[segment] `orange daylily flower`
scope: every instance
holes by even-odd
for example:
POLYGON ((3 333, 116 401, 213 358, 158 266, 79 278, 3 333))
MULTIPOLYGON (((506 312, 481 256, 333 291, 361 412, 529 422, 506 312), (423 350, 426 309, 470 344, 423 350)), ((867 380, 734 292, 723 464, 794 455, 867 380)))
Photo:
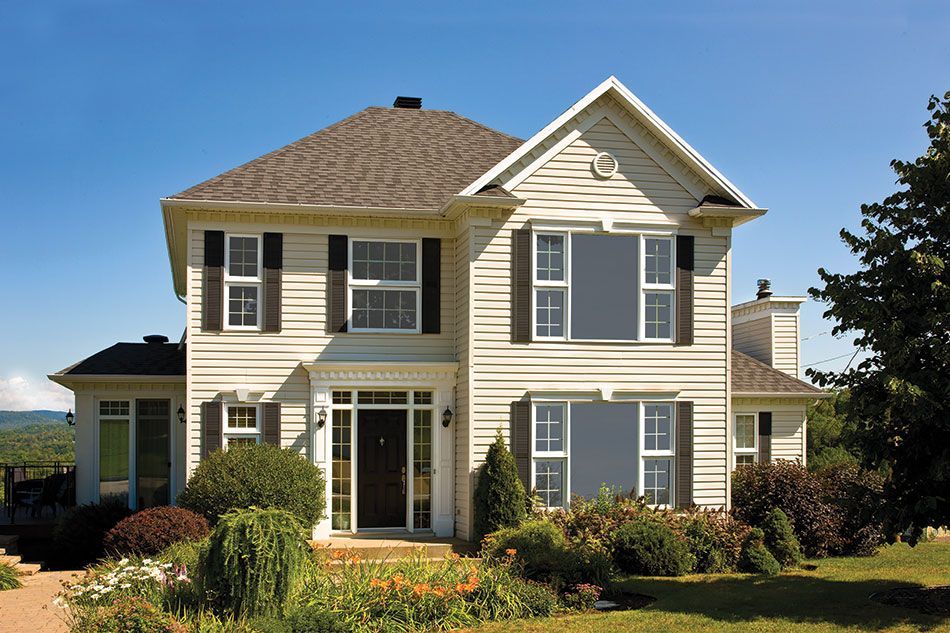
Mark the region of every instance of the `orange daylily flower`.
POLYGON ((517 553, 517 550, 513 548, 509 548, 505 550, 505 554, 510 557, 514 557, 517 553))

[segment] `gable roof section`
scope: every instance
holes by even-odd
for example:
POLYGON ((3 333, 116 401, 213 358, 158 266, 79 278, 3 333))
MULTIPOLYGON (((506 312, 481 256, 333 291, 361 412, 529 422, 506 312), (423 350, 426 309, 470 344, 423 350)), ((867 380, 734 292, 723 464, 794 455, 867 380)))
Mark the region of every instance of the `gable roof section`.
POLYGON ((521 140, 448 111, 369 107, 346 119, 172 196, 171 200, 309 205, 341 207, 400 209, 437 212, 447 200, 522 144, 521 140))
POLYGON ((94 354, 55 375, 69 378, 83 376, 186 376, 185 348, 177 343, 125 343, 121 342, 94 354))
MULTIPOLYGON (((462 195, 469 195, 494 182, 520 161, 527 157, 566 124, 603 96, 609 94, 638 122, 651 134, 657 138, 689 169, 700 177, 715 190, 741 207, 752 209, 757 209, 755 204, 667 125, 615 77, 611 76, 586 95, 507 157, 478 178, 462 191, 462 195)), ((561 142, 570 142, 573 137, 567 136, 561 142)), ((560 149, 560 145, 554 145, 549 152, 560 149)), ((511 186, 510 182, 497 182, 503 186, 511 186)), ((589 125, 602 118, 598 116, 589 125)))
POLYGON ((799 396, 808 396, 816 398, 826 397, 827 393, 812 385, 792 377, 739 351, 732 350, 732 374, 731 383, 733 396, 752 395, 799 396))

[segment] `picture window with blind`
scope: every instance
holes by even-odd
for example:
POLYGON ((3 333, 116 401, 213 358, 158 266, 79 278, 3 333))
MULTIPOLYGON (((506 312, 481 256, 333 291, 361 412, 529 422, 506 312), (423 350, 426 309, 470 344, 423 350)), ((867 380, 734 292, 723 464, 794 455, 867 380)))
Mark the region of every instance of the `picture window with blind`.
POLYGON ((569 232, 533 232, 532 257, 533 312, 531 316, 533 340, 587 340, 672 342, 674 337, 675 272, 674 238, 664 236, 632 235, 610 235, 567 231, 569 232))
POLYGON ((225 281, 226 328, 233 330, 260 330, 260 323, 262 288, 262 253, 260 237, 251 235, 227 235, 225 251, 225 281))
POLYGON ((350 243, 350 330, 356 332, 419 332, 422 292, 419 247, 418 241, 392 241, 353 239, 350 243))
POLYGON ((256 444, 261 442, 261 424, 260 407, 256 405, 236 404, 227 404, 225 410, 225 423, 224 430, 225 448, 232 446, 244 444, 256 444))
POLYGON ((735 415, 734 434, 734 459, 735 467, 752 466, 758 461, 758 422, 756 413, 743 413, 735 415))

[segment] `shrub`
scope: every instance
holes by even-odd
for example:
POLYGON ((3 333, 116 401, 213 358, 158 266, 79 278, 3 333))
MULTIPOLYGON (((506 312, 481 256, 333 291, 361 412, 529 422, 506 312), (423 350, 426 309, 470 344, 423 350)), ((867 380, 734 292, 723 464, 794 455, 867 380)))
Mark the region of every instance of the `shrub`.
POLYGON ((312 552, 304 537, 301 526, 290 512, 273 509, 251 509, 237 511, 223 515, 211 535, 207 553, 202 562, 201 577, 202 584, 209 596, 224 610, 241 616, 278 615, 282 613, 287 602, 299 589, 306 577, 312 558, 312 552))
POLYGON ((54 529, 48 562, 55 567, 82 567, 100 559, 105 555, 104 542, 105 535, 118 523, 132 513, 122 501, 108 501, 100 504, 84 504, 69 509, 60 517, 54 529))
POLYGON ((663 521, 671 520, 672 513, 650 508, 643 498, 629 498, 614 494, 603 486, 594 500, 574 498, 570 510, 559 510, 545 513, 542 517, 553 522, 561 528, 572 542, 584 543, 590 546, 600 548, 606 552, 612 551, 617 530, 623 525, 646 517, 663 521))
POLYGON ((527 503, 526 492, 519 477, 516 462, 506 446, 500 430, 494 442, 489 448, 485 462, 479 473, 474 494, 474 507, 475 511, 474 530, 476 536, 479 541, 486 535, 503 528, 516 526, 525 519, 527 503))
POLYGON ((187 628, 176 620, 172 615, 163 611, 143 598, 133 596, 116 600, 109 605, 81 612, 74 620, 70 630, 74 633, 187 633, 187 628))
POLYGON ((66 585, 54 602, 68 607, 72 613, 81 615, 97 608, 109 601, 120 601, 132 598, 141 599, 156 606, 167 605, 167 600, 182 588, 191 586, 191 579, 183 568, 172 563, 164 563, 150 559, 133 558, 109 562, 90 569, 83 577, 72 583, 66 585))
POLYGON ((761 527, 764 534, 764 543, 766 547, 783 568, 797 566, 803 558, 799 543, 794 534, 787 516, 781 509, 775 508, 769 514, 761 527))
POLYGON ((547 617, 553 615, 560 606, 557 594, 547 585, 517 578, 512 578, 509 589, 515 600, 521 603, 523 611, 523 617, 547 617))
POLYGON ((0 563, 0 591, 20 588, 22 585, 19 579, 17 570, 13 566, 6 563, 0 563))
POLYGON ((250 444, 230 447, 227 451, 216 451, 201 461, 178 498, 179 505, 203 515, 213 524, 217 522, 218 517, 232 510, 247 509, 253 507, 285 510, 297 518, 304 527, 309 529, 323 517, 325 506, 324 495, 314 493, 325 488, 323 471, 293 449, 283 449, 271 444, 250 444))
POLYGON ((762 530, 754 527, 743 542, 739 563, 739 570, 746 573, 773 575, 779 574, 781 568, 779 563, 764 545, 764 535, 762 530))
POLYGON ((306 605, 290 610, 286 618, 256 618, 249 623, 249 628, 257 633, 347 633, 354 629, 340 620, 335 614, 315 605, 306 605))
POLYGON ((694 519, 684 520, 682 526, 689 550, 695 560, 694 571, 701 573, 723 573, 729 570, 731 566, 726 553, 719 540, 718 535, 713 528, 709 520, 703 515, 699 515, 694 519))
POLYGON ((106 552, 121 556, 130 554, 145 555, 155 555, 174 543, 186 540, 200 540, 209 534, 209 525, 204 517, 186 509, 167 506, 146 509, 123 519, 107 533, 104 539, 104 548, 106 552))
POLYGON ((839 530, 840 548, 839 553, 849 555, 868 556, 873 555, 886 540, 882 517, 887 503, 884 493, 884 479, 878 472, 863 470, 852 463, 818 470, 817 474, 823 484, 826 496, 840 509, 841 523, 839 530))
POLYGON ((600 586, 589 584, 580 584, 575 586, 563 594, 562 599, 564 604, 568 609, 582 611, 590 610, 594 609, 596 603, 600 598, 602 591, 600 586))
POLYGON ((497 560, 509 557, 516 561, 526 578, 551 583, 557 588, 570 584, 589 582, 607 582, 612 572, 610 559, 603 552, 578 544, 569 544, 562 530, 550 521, 542 520, 531 520, 517 527, 504 529, 490 535, 484 540, 484 552, 486 556, 497 560))
POLYGON ((652 520, 639 520, 621 526, 617 532, 614 545, 614 560, 620 570, 628 573, 651 576, 676 576, 688 573, 693 567, 695 562, 684 539, 676 534, 668 525, 652 520))

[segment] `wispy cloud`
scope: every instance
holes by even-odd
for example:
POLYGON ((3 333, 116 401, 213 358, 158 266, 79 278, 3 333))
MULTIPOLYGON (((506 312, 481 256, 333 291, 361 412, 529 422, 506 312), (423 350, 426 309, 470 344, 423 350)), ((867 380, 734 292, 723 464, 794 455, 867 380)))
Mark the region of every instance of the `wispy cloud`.
POLYGON ((38 409, 61 410, 74 407, 74 398, 72 392, 61 386, 43 379, 39 380, 32 380, 22 376, 14 376, 7 379, 0 378, 0 410, 34 410, 38 409))

